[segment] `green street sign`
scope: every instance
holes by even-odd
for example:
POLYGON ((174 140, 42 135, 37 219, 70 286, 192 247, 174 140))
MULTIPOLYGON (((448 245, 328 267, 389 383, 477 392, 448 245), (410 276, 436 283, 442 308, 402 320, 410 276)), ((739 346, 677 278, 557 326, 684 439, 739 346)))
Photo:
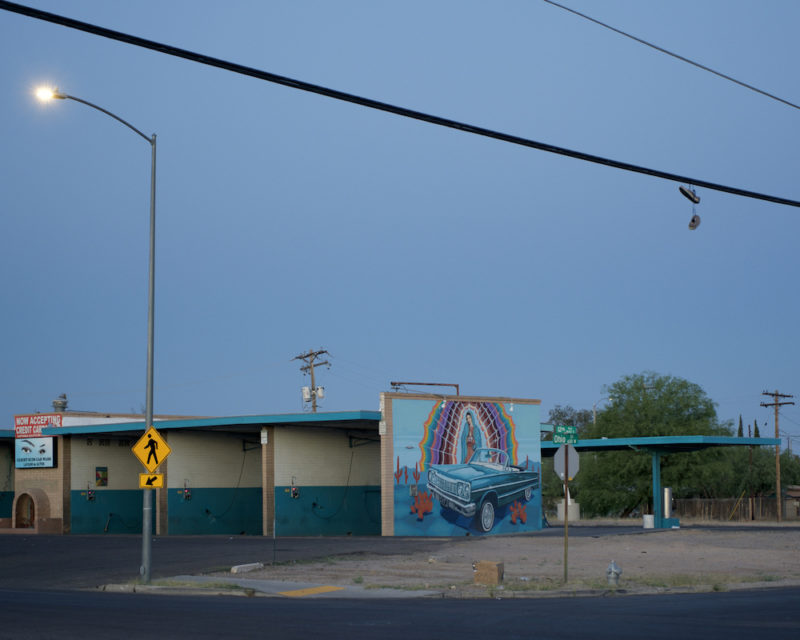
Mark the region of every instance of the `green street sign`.
POLYGON ((552 441, 557 444, 576 444, 578 440, 577 433, 577 427, 568 425, 555 425, 552 441))

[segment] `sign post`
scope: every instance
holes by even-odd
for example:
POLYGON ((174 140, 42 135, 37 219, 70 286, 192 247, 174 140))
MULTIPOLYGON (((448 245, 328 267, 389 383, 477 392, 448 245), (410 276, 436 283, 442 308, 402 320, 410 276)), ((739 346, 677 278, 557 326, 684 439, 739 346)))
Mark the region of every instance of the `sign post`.
POLYGON ((554 470, 564 483, 564 584, 568 582, 568 533, 569 511, 569 480, 577 474, 579 467, 579 460, 577 452, 571 445, 577 443, 577 428, 573 426, 565 426, 561 425, 554 428, 553 441, 561 444, 554 457, 554 470))
MULTIPOLYGON (((171 449, 167 443, 151 424, 143 435, 132 447, 132 452, 146 469, 148 473, 139 475, 139 486, 147 492, 155 488, 164 488, 164 475, 154 473, 159 466, 171 454, 171 449)), ((149 541, 151 536, 152 518, 147 506, 143 510, 143 555, 142 574, 146 583, 149 583, 150 565, 149 541)), ((152 493, 145 493, 144 504, 152 505, 152 493)))

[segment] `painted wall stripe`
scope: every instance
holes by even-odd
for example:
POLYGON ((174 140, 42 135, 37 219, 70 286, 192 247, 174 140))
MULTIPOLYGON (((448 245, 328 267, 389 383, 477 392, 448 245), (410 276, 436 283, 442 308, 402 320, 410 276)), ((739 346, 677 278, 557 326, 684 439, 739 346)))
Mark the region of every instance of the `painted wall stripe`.
POLYGON ((310 588, 280 592, 279 595, 290 597, 302 597, 311 595, 315 595, 342 590, 344 589, 344 587, 330 586, 319 586, 310 588))

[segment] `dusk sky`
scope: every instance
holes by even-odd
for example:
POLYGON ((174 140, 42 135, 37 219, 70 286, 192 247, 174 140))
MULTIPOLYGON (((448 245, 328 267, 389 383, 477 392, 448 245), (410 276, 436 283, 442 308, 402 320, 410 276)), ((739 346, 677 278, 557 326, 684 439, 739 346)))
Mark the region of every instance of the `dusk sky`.
MULTIPOLYGON (((50 411, 53 398, 66 392, 71 410, 125 412, 144 411, 150 145, 104 114, 70 100, 41 104, 33 93, 42 83, 102 106, 158 140, 155 386, 155 414, 236 415, 303 412, 300 388, 310 383, 292 358, 310 349, 328 349, 332 366, 316 379, 327 391, 320 410, 374 410, 391 380, 459 383, 462 394, 542 399, 542 419, 555 404, 602 408, 605 387, 625 375, 651 371, 697 382, 716 403, 720 420, 758 422, 763 436, 774 433, 772 410, 760 407, 765 389, 800 395, 797 286, 800 209, 698 188, 700 227, 689 231, 692 205, 672 182, 471 135, 251 78, 0 10, 1 143, 0 266, 3 305, 0 428, 12 428, 14 414, 50 411)), ((273 73, 557 146, 797 201, 800 110, 675 59, 541 0, 405 2, 325 1, 263 2, 20 0, 22 4, 273 73)), ((791 102, 799 104, 800 4, 793 0, 650 0, 564 0, 562 4, 791 102)), ((788 405, 781 410, 781 430, 800 441, 800 408, 788 405)))

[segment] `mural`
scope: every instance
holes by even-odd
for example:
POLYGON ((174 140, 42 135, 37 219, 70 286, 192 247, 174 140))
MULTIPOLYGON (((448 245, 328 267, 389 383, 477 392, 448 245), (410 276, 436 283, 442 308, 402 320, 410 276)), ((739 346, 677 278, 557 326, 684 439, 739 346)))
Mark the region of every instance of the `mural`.
POLYGON ((540 447, 539 403, 509 401, 400 398, 391 398, 395 466, 394 473, 394 535, 448 536, 504 533, 541 528, 540 447))

